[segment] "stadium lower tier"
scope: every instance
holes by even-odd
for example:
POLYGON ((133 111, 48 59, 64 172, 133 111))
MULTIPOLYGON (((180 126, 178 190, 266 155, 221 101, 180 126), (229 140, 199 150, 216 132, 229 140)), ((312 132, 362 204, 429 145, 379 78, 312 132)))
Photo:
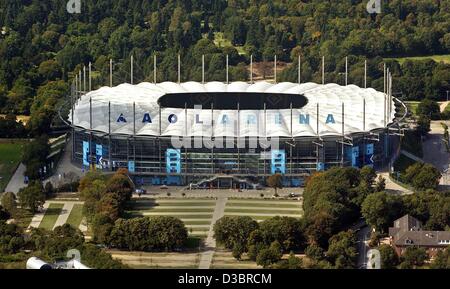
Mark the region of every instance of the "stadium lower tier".
POLYGON ((124 168, 128 169, 137 185, 201 185, 205 187, 216 187, 249 188, 249 184, 264 184, 268 176, 282 173, 284 186, 302 186, 306 178, 314 172, 326 170, 334 166, 361 167, 368 165, 378 169, 388 165, 393 153, 398 152, 399 137, 387 134, 384 130, 367 134, 356 134, 351 137, 307 138, 279 139, 278 146, 264 148, 259 141, 251 139, 240 139, 224 140, 222 145, 218 144, 196 148, 195 139, 190 139, 191 148, 177 148, 171 138, 112 136, 75 129, 72 134, 72 161, 85 170, 89 168, 109 172, 124 168), (214 179, 224 179, 221 181, 205 181, 214 179))

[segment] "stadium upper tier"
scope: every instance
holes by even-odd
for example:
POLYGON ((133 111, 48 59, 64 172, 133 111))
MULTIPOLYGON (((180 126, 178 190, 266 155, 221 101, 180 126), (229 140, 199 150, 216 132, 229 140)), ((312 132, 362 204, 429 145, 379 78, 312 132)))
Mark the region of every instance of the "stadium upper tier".
POLYGON ((141 83, 136 85, 124 84, 114 87, 104 87, 81 96, 74 104, 73 125, 89 130, 107 133, 142 136, 164 136, 247 137, 308 137, 327 136, 342 136, 342 128, 345 135, 370 131, 386 127, 395 117, 394 102, 389 110, 387 95, 370 88, 365 89, 354 85, 342 86, 336 84, 294 83, 282 83, 274 84, 263 81, 252 84, 241 82, 226 84, 219 82, 200 83, 196 82, 177 83, 167 82, 157 84, 141 83))

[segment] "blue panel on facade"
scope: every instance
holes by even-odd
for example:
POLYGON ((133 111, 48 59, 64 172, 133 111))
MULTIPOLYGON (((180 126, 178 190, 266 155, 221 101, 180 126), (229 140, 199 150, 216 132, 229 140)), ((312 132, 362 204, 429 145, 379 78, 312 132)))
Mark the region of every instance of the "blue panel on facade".
POLYGON ((169 174, 180 174, 181 172, 181 151, 178 149, 167 149, 166 154, 166 172, 169 174))
POLYGON ((359 147, 357 146, 352 148, 352 167, 359 167, 359 147))
POLYGON ((103 169, 102 162, 103 150, 103 146, 98 144, 96 146, 96 167, 101 169, 102 167, 103 169))
POLYGON ((317 171, 324 171, 325 169, 325 164, 321 162, 318 162, 316 168, 317 171))
POLYGON ((286 168, 286 154, 284 150, 272 150, 271 153, 271 174, 285 174, 286 168))
POLYGON ((130 173, 134 173, 135 171, 135 162, 133 161, 129 161, 128 164, 128 170, 130 173))
POLYGON ((83 165, 89 167, 90 163, 89 158, 90 153, 89 150, 89 142, 85 141, 83 141, 83 165))
POLYGON ((374 164, 373 158, 374 156, 374 144, 367 144, 366 147, 365 157, 366 165, 373 166, 374 164))

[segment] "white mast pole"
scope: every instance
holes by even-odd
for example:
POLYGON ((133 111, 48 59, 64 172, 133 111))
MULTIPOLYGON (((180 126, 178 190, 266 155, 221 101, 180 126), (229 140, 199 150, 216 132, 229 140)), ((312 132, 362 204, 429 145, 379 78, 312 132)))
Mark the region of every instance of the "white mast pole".
POLYGON ((274 82, 276 85, 277 81, 277 55, 275 55, 274 58, 274 82))
POLYGON ((348 83, 348 56, 346 56, 345 61, 345 84, 347 87, 348 83))
POLYGON ((253 83, 253 55, 251 55, 250 58, 250 83, 253 83))
POLYGON ((301 57, 299 54, 298 59, 298 84, 301 84, 301 57))
POLYGON ((133 84, 133 69, 134 71, 133 67, 134 61, 133 55, 131 55, 131 60, 130 75, 131 75, 130 80, 131 84, 133 84))
POLYGON ((113 85, 113 62, 111 58, 110 60, 110 87, 114 86, 113 85))
POLYGON ((227 53, 226 58, 226 82, 228 85, 229 81, 229 57, 227 53))
POLYGON ((93 63, 89 62, 89 67, 88 65, 89 69, 89 91, 93 90, 92 89, 92 80, 91 76, 92 72, 92 64, 93 63))
POLYGON ((206 83, 205 82, 205 57, 206 56, 202 55, 202 84, 206 83))
POLYGON ((322 83, 324 86, 325 82, 325 56, 322 56, 322 83))

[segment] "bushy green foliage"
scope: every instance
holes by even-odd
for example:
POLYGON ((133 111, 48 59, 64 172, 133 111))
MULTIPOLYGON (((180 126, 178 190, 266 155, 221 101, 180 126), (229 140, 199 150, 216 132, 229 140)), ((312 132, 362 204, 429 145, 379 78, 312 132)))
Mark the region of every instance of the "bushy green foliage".
MULTIPOLYGON (((368 84, 381 90, 383 85, 382 57, 448 54, 450 37, 447 29, 449 16, 447 6, 440 3, 407 1, 383 3, 383 12, 375 17, 368 17, 364 2, 306 1, 293 4, 285 1, 209 1, 203 0, 187 1, 147 1, 117 2, 104 0, 84 3, 82 15, 74 17, 66 12, 66 2, 55 1, 44 3, 22 0, 4 4, 0 13, 0 27, 4 28, 0 43, 0 84, 0 107, 2 111, 20 114, 32 114, 31 129, 36 134, 47 130, 50 123, 55 120, 56 103, 68 92, 68 85, 81 67, 91 61, 95 72, 94 88, 108 83, 108 58, 115 59, 114 79, 117 83, 129 80, 129 55, 134 54, 136 61, 135 81, 150 80, 153 71, 153 54, 158 55, 158 81, 177 80, 177 53, 182 54, 182 80, 201 80, 201 55, 206 54, 206 80, 225 80, 224 54, 230 55, 230 79, 245 80, 248 74, 241 63, 248 64, 251 53, 256 61, 271 61, 276 53, 280 61, 295 62, 279 75, 280 80, 296 81, 296 56, 302 55, 302 80, 320 82, 320 56, 327 55, 327 81, 342 83, 343 58, 349 56, 351 82, 362 86, 364 74, 363 60, 368 58, 368 84), (50 95, 43 96, 38 90, 52 83, 59 87, 50 95)), ((398 62, 389 59, 389 66, 394 74, 397 91, 401 91, 405 99, 440 98, 449 88, 449 65, 428 60, 398 62)))
POLYGON ((20 206, 24 209, 31 211, 32 213, 36 213, 38 209, 44 205, 45 201, 45 196, 44 189, 42 185, 39 181, 31 181, 27 187, 20 189, 18 194, 19 202, 20 206))
MULTIPOLYGON (((26 166, 26 170, 25 175, 29 177, 29 179, 34 180, 40 179, 40 178, 45 176, 43 171, 43 167, 47 165, 47 157, 50 152, 50 146, 48 143, 48 137, 45 135, 41 135, 26 145, 23 154, 22 161, 26 166)), ((48 168, 47 174, 49 170, 48 168)))
POLYGON ((118 219, 115 223, 111 231, 109 245, 115 248, 130 250, 147 251, 171 251, 175 249, 179 249, 184 245, 187 240, 187 230, 183 222, 175 217, 167 216, 154 216, 150 217, 135 218, 127 220, 123 219, 118 219))
POLYGON ((258 223, 249 217, 241 216, 225 216, 218 220, 214 225, 214 235, 217 242, 221 244, 225 247, 229 249, 233 249, 236 245, 244 247, 244 253, 246 250, 246 244, 247 240, 252 232, 258 228, 258 223))
POLYGON ((317 173, 310 177, 307 181, 306 187, 303 196, 303 207, 307 224, 306 231, 310 242, 316 243, 324 248, 327 247, 329 238, 336 233, 343 227, 356 221, 360 213, 360 206, 364 199, 375 191, 373 186, 375 176, 373 170, 367 167, 361 171, 354 168, 339 168, 335 167, 325 172, 317 173))
POLYGON ((7 224, 4 220, 0 220, 0 254, 10 254, 17 253, 22 247, 25 243, 25 240, 23 236, 23 232, 21 228, 14 224, 7 224))
POLYGON ((399 263, 399 259, 397 254, 393 248, 393 247, 389 245, 384 244, 379 247, 380 256, 381 260, 381 269, 394 269, 399 263))
POLYGON ((403 204, 402 200, 400 196, 394 195, 384 192, 377 192, 366 197, 362 205, 361 210, 362 215, 368 224, 372 226, 378 230, 382 232, 387 232, 388 227, 392 225, 393 221, 402 216, 404 212, 403 204))
POLYGON ((357 256, 357 242, 356 235, 351 231, 347 231, 345 232, 341 232, 331 237, 329 241, 329 245, 328 250, 326 253, 327 258, 330 262, 337 269, 348 269, 355 268, 357 256))
POLYGON ((402 180, 406 183, 412 185, 416 190, 421 191, 429 189, 437 189, 440 179, 442 175, 441 175, 440 171, 430 164, 420 163, 416 163, 411 166, 407 168, 404 174, 402 174, 402 180))
POLYGON ((401 258, 400 268, 403 269, 412 269, 418 266, 420 266, 424 265, 425 261, 429 258, 427 253, 426 252, 425 248, 413 247, 408 247, 402 255, 401 258))
POLYGON ((431 263, 430 267, 433 269, 450 269, 450 248, 448 247, 443 251, 439 251, 432 262, 431 263))
POLYGON ((418 115, 425 116, 432 120, 436 120, 440 119, 440 109, 439 104, 435 101, 428 99, 423 99, 419 104, 416 112, 418 115))

